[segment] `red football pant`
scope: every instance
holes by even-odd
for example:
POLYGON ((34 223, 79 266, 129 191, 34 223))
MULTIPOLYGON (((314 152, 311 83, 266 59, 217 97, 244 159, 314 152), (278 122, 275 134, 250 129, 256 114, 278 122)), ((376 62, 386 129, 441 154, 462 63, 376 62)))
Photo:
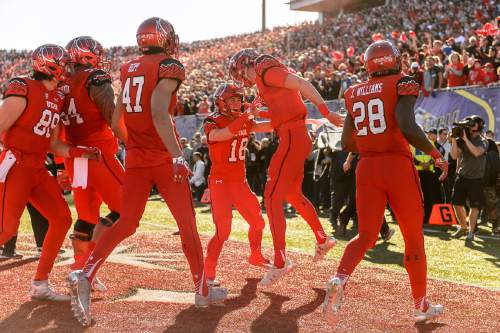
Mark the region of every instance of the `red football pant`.
POLYGON ((337 274, 342 277, 350 276, 367 251, 375 245, 383 218, 386 204, 388 201, 397 219, 405 244, 405 258, 404 263, 409 276, 414 300, 426 296, 426 259, 422 224, 423 220, 423 204, 418 175, 410 158, 396 155, 386 155, 375 157, 367 157, 361 158, 356 170, 356 203, 358 215, 359 234, 349 242, 346 247, 338 268, 337 274))
POLYGON ((309 225, 314 233, 318 243, 322 243, 327 239, 313 205, 310 202, 302 193, 302 183, 304 172, 304 164, 305 160, 310 153, 312 146, 311 139, 305 125, 289 129, 280 130, 279 135, 279 145, 271 160, 268 172, 268 179, 265 190, 264 197, 265 204, 273 240, 275 254, 274 259, 274 265, 279 268, 284 267, 286 255, 285 253, 286 241, 285 237, 286 229, 286 222, 283 210, 283 204, 288 201, 306 221, 309 225))
POLYGON ((254 193, 250 189, 247 182, 243 180, 237 181, 225 181, 209 177, 209 184, 213 221, 216 227, 216 232, 209 242, 207 248, 207 253, 205 261, 205 273, 208 279, 214 279, 216 274, 216 266, 224 243, 229 237, 231 231, 232 217, 232 209, 233 205, 249 224, 249 229, 248 236, 251 250, 251 254, 261 254, 261 246, 263 230, 265 225, 258 200, 254 193))
MULTIPOLYGON (((102 153, 100 160, 88 160, 88 177, 86 190, 79 187, 73 190, 74 196, 74 202, 78 215, 78 219, 96 225, 100 216, 100 207, 103 201, 104 201, 111 212, 120 213, 122 201, 121 192, 121 188, 123 184, 124 170, 122 166, 114 154, 106 153, 102 153)), ((86 249, 82 249, 82 253, 79 253, 75 247, 75 263, 71 265, 71 269, 81 269, 85 263, 94 247, 98 237, 96 232, 100 232, 95 230, 96 235, 91 242, 87 242, 77 241, 86 249)), ((74 159, 66 159, 65 166, 69 176, 73 177, 74 159)))
POLYGON ((71 213, 66 202, 61 194, 61 190, 55 178, 49 175, 48 171, 43 166, 36 168, 23 165, 21 161, 11 168, 4 183, 0 183, 0 206, 1 210, 0 223, 0 245, 4 244, 12 237, 17 234, 21 216, 28 202, 32 204, 48 221, 48 230, 44 241, 40 258, 34 280, 47 280, 59 251, 72 222, 71 213))
MULTIPOLYGON (((113 154, 103 153, 101 160, 88 160, 88 174, 87 189, 80 188, 74 189, 74 200, 79 219, 89 223, 96 224, 100 216, 100 207, 103 200, 111 211, 119 213, 121 208, 121 188, 123 184, 124 170, 121 164, 113 154)), ((73 177, 73 159, 66 159, 65 164, 69 176, 73 177)))
POLYGON ((188 181, 174 182, 173 164, 164 164, 155 167, 126 169, 122 193, 124 205, 122 207, 120 217, 116 223, 102 234, 86 264, 84 270, 88 278, 92 281, 100 266, 118 244, 124 239, 134 234, 142 217, 152 186, 155 185, 168 206, 179 228, 183 250, 188 260, 195 285, 196 291, 206 295, 207 291, 204 274, 202 247, 197 230, 192 198, 188 181))

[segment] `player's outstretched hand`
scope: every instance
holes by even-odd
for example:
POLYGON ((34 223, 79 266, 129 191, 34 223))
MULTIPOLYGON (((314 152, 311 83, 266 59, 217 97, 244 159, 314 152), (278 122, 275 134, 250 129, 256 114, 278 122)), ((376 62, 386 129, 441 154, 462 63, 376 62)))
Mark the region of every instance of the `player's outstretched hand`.
POLYGON ((69 156, 74 158, 77 157, 100 160, 101 158, 101 152, 98 148, 94 147, 77 146, 75 147, 71 147, 69 150, 69 156))
POLYGON ((71 179, 70 179, 68 174, 67 174, 66 170, 58 170, 57 173, 57 181, 60 187, 63 191, 71 191, 72 188, 71 183, 71 179))
POLYGON ((329 122, 338 127, 343 127, 343 119, 340 115, 336 114, 338 113, 330 112, 326 117, 329 122))
POLYGON ((444 181, 447 176, 448 172, 448 163, 439 152, 438 150, 434 148, 430 153, 431 157, 434 159, 435 165, 438 168, 442 171, 441 175, 439 179, 440 182, 444 181))
POLYGON ((180 182, 184 180, 189 178, 192 174, 188 164, 182 156, 178 157, 173 159, 173 167, 174 181, 176 182, 180 182))

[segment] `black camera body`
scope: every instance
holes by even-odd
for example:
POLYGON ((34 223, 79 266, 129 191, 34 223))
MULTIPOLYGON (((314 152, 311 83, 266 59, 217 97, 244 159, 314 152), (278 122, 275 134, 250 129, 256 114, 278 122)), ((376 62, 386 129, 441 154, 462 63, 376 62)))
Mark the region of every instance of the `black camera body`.
POLYGON ((457 139, 459 139, 463 136, 464 130, 465 132, 467 137, 470 138, 471 133, 470 128, 474 126, 475 125, 475 121, 473 119, 467 118, 459 122, 454 122, 453 125, 451 132, 451 136, 457 139))

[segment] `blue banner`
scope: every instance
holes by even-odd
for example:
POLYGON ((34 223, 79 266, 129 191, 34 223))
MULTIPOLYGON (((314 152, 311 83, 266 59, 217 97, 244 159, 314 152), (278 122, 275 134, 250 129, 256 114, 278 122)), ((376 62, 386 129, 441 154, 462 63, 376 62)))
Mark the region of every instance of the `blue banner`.
POLYGON ((433 127, 438 129, 442 127, 451 128, 453 123, 459 121, 468 116, 477 115, 485 120, 485 130, 489 129, 495 133, 497 141, 500 141, 500 87, 497 86, 493 87, 465 87, 457 89, 444 91, 439 91, 435 97, 427 97, 419 96, 415 106, 416 121, 423 126, 425 130, 433 127))
MULTIPOLYGON (((467 116, 473 115, 477 115, 485 120, 485 130, 490 129, 495 133, 497 141, 500 141, 500 86, 492 87, 465 87, 452 90, 448 90, 438 91, 435 97, 424 97, 420 94, 415 106, 415 111, 417 123, 421 124, 424 129, 445 127, 451 129, 453 123, 461 120, 467 116)), ((196 131, 202 132, 202 125, 204 116, 194 115, 189 116, 175 117, 176 128, 180 136, 191 139, 196 131)), ((316 119, 323 118, 315 106, 310 103, 306 103, 308 111, 308 118, 316 119)), ((345 106, 343 100, 326 101, 329 109, 336 112, 345 106)))

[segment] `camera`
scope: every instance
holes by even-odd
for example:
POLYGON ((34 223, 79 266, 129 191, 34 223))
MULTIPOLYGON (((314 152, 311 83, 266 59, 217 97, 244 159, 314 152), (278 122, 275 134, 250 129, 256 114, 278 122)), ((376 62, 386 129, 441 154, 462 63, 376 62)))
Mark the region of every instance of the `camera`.
POLYGON ((464 118, 462 121, 458 122, 454 122, 453 125, 451 133, 452 137, 459 139, 462 137, 464 130, 468 139, 472 138, 471 137, 471 128, 478 124, 478 131, 482 131, 482 130, 484 126, 484 120, 480 117, 476 115, 475 115, 464 118))
POLYGON ((459 122, 454 122, 453 125, 451 132, 451 136, 458 139, 462 137, 463 135, 464 130, 468 138, 469 136, 470 138, 470 128, 474 126, 475 124, 474 120, 470 118, 465 118, 465 119, 459 122))

